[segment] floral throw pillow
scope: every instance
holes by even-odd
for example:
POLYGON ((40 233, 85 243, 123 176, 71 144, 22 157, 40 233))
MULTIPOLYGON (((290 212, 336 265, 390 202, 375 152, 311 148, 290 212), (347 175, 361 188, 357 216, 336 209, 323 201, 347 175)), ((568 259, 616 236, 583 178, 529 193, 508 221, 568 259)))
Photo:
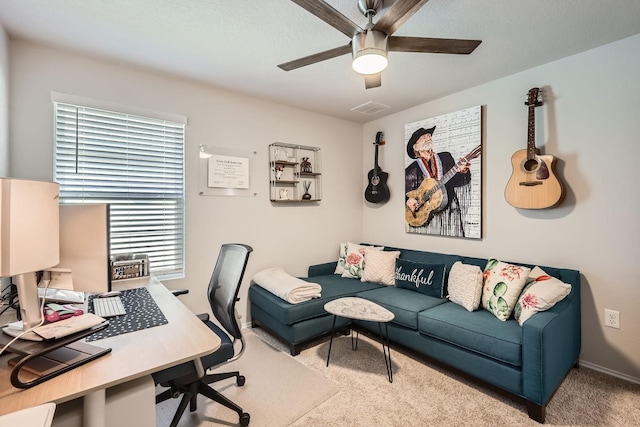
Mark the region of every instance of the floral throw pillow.
MULTIPOLYGON (((355 244, 348 241, 344 266, 344 270, 341 275, 343 277, 361 279, 365 260, 365 252, 364 250, 366 246, 355 244)), ((382 250, 384 247, 370 247, 376 250, 382 250)))
POLYGON ((509 318, 524 287, 531 269, 527 267, 505 263, 496 259, 490 259, 487 264, 484 271, 484 281, 482 297, 482 306, 496 316, 500 320, 505 321, 509 318))
POLYGON ((337 274, 341 275, 344 271, 344 267, 346 263, 347 251, 347 243, 340 243, 339 250, 339 257, 337 265, 334 274, 337 274))
POLYGON ((539 267, 535 267, 529 274, 528 281, 517 302, 514 311, 514 317, 522 327, 524 322, 538 312, 547 310, 566 297, 571 292, 571 285, 565 283, 556 278, 548 275, 539 267))

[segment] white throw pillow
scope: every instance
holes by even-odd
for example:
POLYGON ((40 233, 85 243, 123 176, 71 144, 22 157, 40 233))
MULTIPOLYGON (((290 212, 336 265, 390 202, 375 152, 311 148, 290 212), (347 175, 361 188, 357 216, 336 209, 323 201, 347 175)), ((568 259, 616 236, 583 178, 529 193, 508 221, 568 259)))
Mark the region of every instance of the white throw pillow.
POLYGON ((535 267, 530 273, 527 283, 520 296, 514 310, 514 316, 517 321, 521 325, 532 316, 538 312, 547 310, 566 297, 571 292, 571 285, 565 283, 554 277, 548 275, 539 267, 535 267))
POLYGON ((494 259, 490 259, 484 271, 484 281, 482 301, 482 306, 496 316, 500 320, 505 321, 509 318, 524 287, 531 269, 520 265, 510 264, 494 259))
POLYGON ((362 271, 364 267, 364 249, 368 247, 377 250, 382 250, 384 247, 379 247, 365 246, 348 242, 345 260, 344 269, 341 275, 343 277, 360 279, 362 275, 362 271))
POLYGON ((483 273, 479 266, 464 264, 458 261, 453 264, 450 272, 447 284, 448 290, 448 299, 453 302, 463 307, 468 311, 472 312, 478 309, 481 301, 483 289, 483 273))
POLYGON ((366 282, 379 283, 389 286, 393 286, 395 283, 395 270, 396 260, 400 255, 400 251, 384 251, 371 247, 364 248, 364 267, 361 276, 361 281, 366 282))

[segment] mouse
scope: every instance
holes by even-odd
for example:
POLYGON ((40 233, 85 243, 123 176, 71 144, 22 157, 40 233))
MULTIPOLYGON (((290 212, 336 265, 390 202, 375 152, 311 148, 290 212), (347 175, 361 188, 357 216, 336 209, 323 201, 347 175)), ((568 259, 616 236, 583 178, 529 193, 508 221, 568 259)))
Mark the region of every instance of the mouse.
POLYGON ((110 291, 108 292, 103 293, 97 296, 100 298, 103 298, 119 296, 122 293, 119 291, 110 291))

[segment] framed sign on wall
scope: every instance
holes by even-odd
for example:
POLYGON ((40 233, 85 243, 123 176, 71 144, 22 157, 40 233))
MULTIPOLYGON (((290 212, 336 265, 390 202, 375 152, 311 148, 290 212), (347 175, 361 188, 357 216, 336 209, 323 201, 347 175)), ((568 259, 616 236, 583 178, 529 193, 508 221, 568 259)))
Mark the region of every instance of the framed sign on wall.
POLYGON ((199 154, 199 174, 198 181, 199 195, 204 196, 257 196, 257 191, 255 187, 256 163, 257 151, 243 149, 219 147, 200 145, 199 154))

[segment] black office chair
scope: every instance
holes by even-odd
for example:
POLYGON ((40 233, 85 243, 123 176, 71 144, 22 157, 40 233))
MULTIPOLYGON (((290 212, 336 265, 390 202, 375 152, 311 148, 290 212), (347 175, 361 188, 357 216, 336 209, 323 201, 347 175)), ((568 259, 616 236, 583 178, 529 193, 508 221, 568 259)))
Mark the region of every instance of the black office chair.
MULTIPOLYGON (((250 246, 239 244, 224 244, 221 248, 208 288, 208 297, 213 314, 222 328, 210 321, 208 314, 198 315, 221 340, 221 347, 213 353, 200 359, 205 370, 215 368, 238 359, 245 350, 245 342, 235 314, 235 305, 239 298, 237 297, 250 254, 253 250, 250 246), (234 344, 239 340, 241 344, 240 351, 236 353, 234 344)), ((242 408, 208 385, 212 383, 234 377, 238 386, 244 386, 245 378, 238 371, 199 376, 194 362, 188 362, 153 374, 155 384, 169 388, 156 396, 156 404, 171 398, 176 398, 183 394, 182 399, 171 423, 171 427, 176 427, 189 402, 191 412, 197 410, 197 396, 201 394, 237 412, 240 418, 240 426, 249 426, 250 415, 242 410, 242 408)), ((177 295, 189 292, 182 290, 173 293, 177 295)))

